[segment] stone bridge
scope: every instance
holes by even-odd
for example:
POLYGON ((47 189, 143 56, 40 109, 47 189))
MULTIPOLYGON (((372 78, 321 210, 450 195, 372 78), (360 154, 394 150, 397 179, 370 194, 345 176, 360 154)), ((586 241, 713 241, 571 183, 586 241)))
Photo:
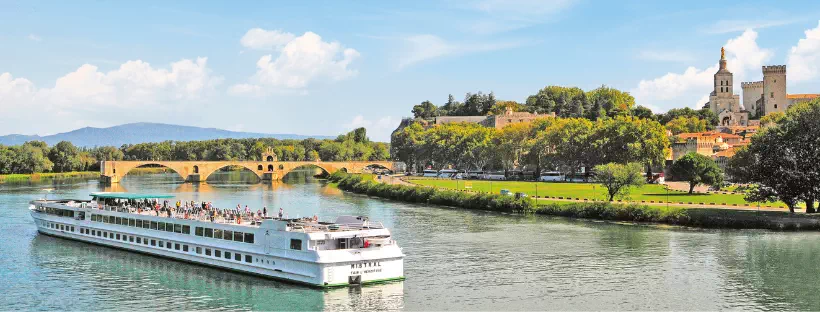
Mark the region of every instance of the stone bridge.
POLYGON ((211 174, 219 169, 231 166, 243 167, 254 173, 262 180, 279 180, 294 169, 306 166, 317 166, 329 174, 339 170, 354 173, 362 172, 366 167, 377 167, 389 169, 395 171, 395 163, 388 161, 350 161, 336 162, 314 161, 103 161, 100 165, 100 181, 107 183, 117 183, 134 168, 149 165, 158 165, 172 170, 178 174, 187 182, 195 182, 206 181, 211 174))

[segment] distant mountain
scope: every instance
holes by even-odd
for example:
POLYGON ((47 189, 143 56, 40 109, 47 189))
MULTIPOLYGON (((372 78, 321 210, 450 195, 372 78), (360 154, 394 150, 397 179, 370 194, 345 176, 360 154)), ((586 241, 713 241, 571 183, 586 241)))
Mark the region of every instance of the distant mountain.
POLYGON ((319 139, 336 138, 329 136, 315 136, 291 134, 277 134, 238 132, 212 128, 206 128, 156 123, 131 123, 105 128, 86 127, 68 132, 45 136, 11 134, 0 137, 0 144, 9 145, 18 145, 30 140, 41 140, 52 146, 61 141, 69 141, 78 146, 90 147, 99 146, 113 146, 118 147, 124 144, 133 144, 149 142, 159 142, 168 140, 181 141, 204 140, 232 138, 262 138, 295 139, 315 138, 319 139))

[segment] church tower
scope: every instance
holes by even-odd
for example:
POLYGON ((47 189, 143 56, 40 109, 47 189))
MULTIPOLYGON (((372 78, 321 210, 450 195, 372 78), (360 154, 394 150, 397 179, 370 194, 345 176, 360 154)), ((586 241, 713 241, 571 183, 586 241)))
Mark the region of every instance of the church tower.
POLYGON ((740 107, 732 107, 733 101, 731 100, 733 97, 733 75, 727 68, 727 62, 725 58, 725 49, 721 47, 721 57, 719 61, 719 70, 714 75, 714 89, 712 93, 715 99, 715 100, 710 101, 710 108, 717 114, 724 110, 733 111, 739 111, 740 107))

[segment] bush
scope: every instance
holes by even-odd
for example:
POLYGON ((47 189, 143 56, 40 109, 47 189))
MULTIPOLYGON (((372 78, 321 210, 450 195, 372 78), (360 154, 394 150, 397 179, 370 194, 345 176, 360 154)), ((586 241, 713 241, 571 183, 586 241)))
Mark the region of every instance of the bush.
POLYGON ((539 206, 535 212, 539 214, 560 216, 567 217, 622 221, 639 222, 654 222, 683 225, 689 224, 691 220, 687 213, 687 209, 674 207, 668 208, 660 206, 650 206, 634 204, 615 204, 608 202, 594 202, 592 203, 572 203, 568 204, 562 203, 555 203, 539 206))

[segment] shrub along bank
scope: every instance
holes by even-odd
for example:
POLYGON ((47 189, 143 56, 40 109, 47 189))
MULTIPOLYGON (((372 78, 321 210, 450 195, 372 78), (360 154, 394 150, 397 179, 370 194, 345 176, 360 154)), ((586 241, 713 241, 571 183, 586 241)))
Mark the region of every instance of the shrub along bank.
POLYGON ((438 190, 430 187, 397 185, 376 182, 360 175, 355 175, 337 172, 328 177, 330 181, 338 184, 340 189, 356 193, 415 203, 425 203, 463 208, 507 212, 532 212, 535 206, 532 200, 524 198, 517 199, 511 196, 492 194, 482 194, 445 190, 438 190))
POLYGON ((329 177, 330 181, 338 184, 339 188, 346 191, 413 203, 425 203, 471 209, 507 212, 532 213, 543 215, 614 221, 655 223, 710 228, 789 230, 820 230, 820 216, 767 211, 763 212, 744 210, 651 206, 636 204, 622 204, 607 202, 582 202, 544 201, 536 206, 535 201, 528 198, 517 199, 511 196, 495 194, 463 192, 420 186, 394 185, 372 181, 372 176, 353 175, 337 171, 329 177))

